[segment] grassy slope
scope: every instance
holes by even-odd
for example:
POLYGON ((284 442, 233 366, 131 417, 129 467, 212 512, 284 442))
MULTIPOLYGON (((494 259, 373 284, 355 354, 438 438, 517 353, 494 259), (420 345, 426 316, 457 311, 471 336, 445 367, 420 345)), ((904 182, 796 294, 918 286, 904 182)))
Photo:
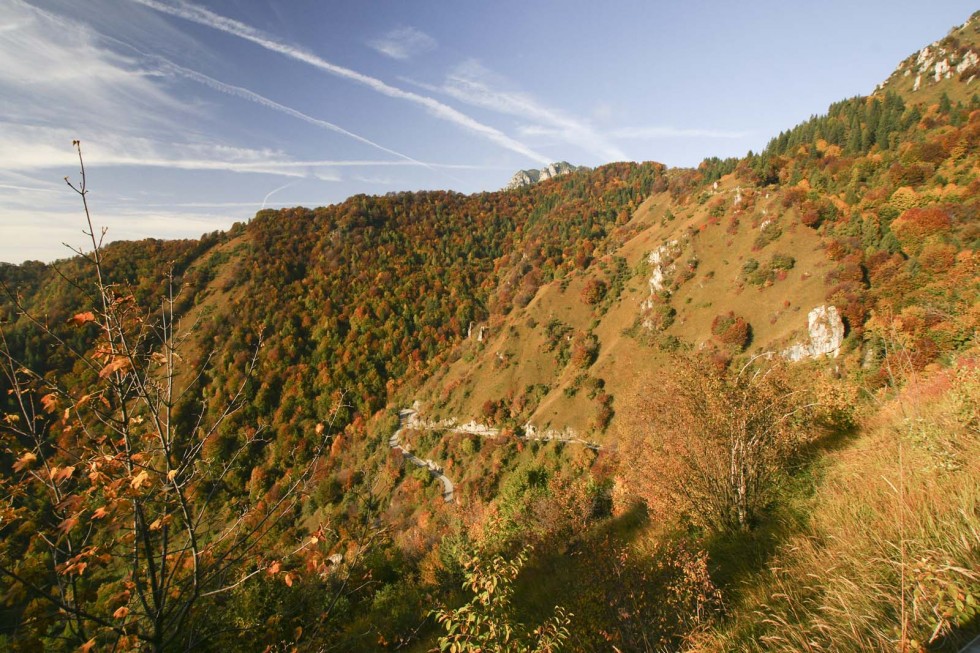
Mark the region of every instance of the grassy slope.
MULTIPOLYGON (((693 278, 681 283, 671 302, 678 314, 666 334, 697 347, 711 340, 711 323, 717 315, 733 311, 749 320, 753 328, 752 352, 776 349, 796 340, 805 332, 807 311, 824 303, 826 289, 822 280, 831 265, 815 232, 799 224, 794 208, 782 209, 779 192, 757 192, 752 206, 738 213, 738 228, 729 230, 727 219, 710 216, 711 209, 719 205, 729 212, 739 183, 729 176, 714 190, 705 191, 703 203, 678 204, 665 192, 652 196, 637 211, 626 228, 634 234, 605 258, 624 257, 631 272, 622 294, 598 311, 585 304, 580 297, 582 287, 590 277, 609 280, 611 266, 597 263, 563 283, 557 280, 541 288, 531 302, 491 327, 486 343, 465 342, 459 359, 445 372, 431 380, 419 394, 438 406, 437 415, 482 420, 481 407, 488 400, 498 400, 510 392, 519 393, 529 384, 546 384, 550 390, 529 418, 539 428, 573 428, 600 439, 603 435, 590 429, 595 407, 579 393, 569 398, 565 391, 583 371, 572 365, 558 366, 554 353, 545 351, 545 330, 550 319, 557 318, 577 332, 593 329, 601 344, 597 361, 586 371, 590 376, 603 379, 607 393, 624 397, 639 373, 660 365, 663 358, 659 351, 626 334, 640 315, 640 304, 649 297, 647 255, 668 240, 680 239, 684 244, 677 265, 694 256, 700 261, 693 278), (764 286, 746 284, 740 270, 749 257, 764 263, 775 253, 791 254, 797 262, 786 278, 764 286), (781 227, 783 235, 759 250, 753 249, 762 223, 767 220, 781 227), (662 219, 668 211, 676 217, 671 221, 662 219)), ((742 188, 743 197, 753 191, 742 188)))
POLYGON ((975 353, 950 370, 935 369, 914 378, 901 393, 886 400, 868 415, 855 437, 821 459, 815 491, 802 508, 810 515, 804 528, 777 548, 767 568, 749 579, 733 609, 734 619, 700 643, 698 650, 854 651, 894 649, 904 636, 908 649, 957 650, 978 627, 980 579, 980 434, 977 407, 980 403, 980 370, 975 353), (957 625, 966 630, 951 634, 957 625))

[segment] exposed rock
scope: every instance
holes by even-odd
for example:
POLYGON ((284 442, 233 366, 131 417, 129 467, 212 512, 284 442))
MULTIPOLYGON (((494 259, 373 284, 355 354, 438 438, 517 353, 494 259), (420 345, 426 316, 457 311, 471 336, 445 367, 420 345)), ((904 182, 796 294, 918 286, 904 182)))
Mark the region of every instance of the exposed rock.
POLYGON ((956 66, 955 71, 959 74, 973 66, 977 66, 980 61, 980 57, 974 51, 970 50, 965 54, 960 62, 956 66))
POLYGON ((782 356, 788 360, 794 362, 809 358, 818 358, 826 356, 837 357, 844 338, 844 325, 839 313, 833 305, 818 306, 808 313, 808 331, 809 339, 807 343, 796 343, 783 351, 782 356))
POLYGON ((511 190, 535 184, 542 181, 580 170, 584 170, 589 169, 583 166, 575 166, 563 161, 550 164, 539 170, 531 169, 525 170, 521 170, 514 174, 509 183, 505 186, 505 190, 511 190))
MULTIPOLYGON (((897 80, 914 75, 911 91, 915 92, 928 86, 952 79, 954 75, 963 75, 980 64, 980 55, 966 45, 962 45, 961 34, 977 29, 977 24, 980 20, 980 11, 970 17, 964 24, 951 30, 946 39, 941 39, 922 49, 902 62, 888 78, 876 87, 875 91, 878 92, 897 80)), ((963 80, 967 86, 972 82, 973 76, 963 80)))
POLYGON ((677 240, 671 240, 651 252, 648 256, 648 261, 652 267, 651 275, 649 282, 652 294, 660 292, 666 288, 666 281, 669 275, 674 271, 676 267, 673 263, 676 258, 680 255, 682 247, 677 240))

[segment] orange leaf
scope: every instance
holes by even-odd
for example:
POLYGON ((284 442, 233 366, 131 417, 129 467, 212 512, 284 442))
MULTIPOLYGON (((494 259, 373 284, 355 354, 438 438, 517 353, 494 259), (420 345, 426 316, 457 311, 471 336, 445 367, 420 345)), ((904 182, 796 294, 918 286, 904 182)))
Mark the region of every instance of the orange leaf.
POLYGON ((279 573, 280 569, 280 564, 277 560, 276 562, 269 566, 268 571, 269 574, 272 575, 279 573))
POLYGON ((101 519, 108 515, 108 511, 104 505, 95 510, 92 515, 92 519, 101 519))
POLYGON ((75 326, 82 326, 89 322, 94 322, 96 319, 94 313, 90 311, 81 313, 75 315, 67 321, 75 326))
POLYGON ((50 393, 43 396, 40 401, 44 410, 48 413, 54 413, 58 409, 57 402, 58 404, 57 395, 53 393, 50 393))
POLYGON ((93 649, 96 643, 96 639, 92 638, 79 647, 80 653, 87 653, 93 649))
POLYGON ((120 619, 125 618, 129 613, 129 607, 123 606, 114 611, 113 617, 120 619))
POLYGON ((284 577, 284 581, 288 587, 292 587, 293 583, 293 577, 291 573, 287 573, 284 577))
POLYGON ((77 517, 73 516, 65 520, 59 525, 58 529, 62 532, 67 534, 69 531, 77 525, 79 520, 77 517))
POLYGON ((99 373, 100 378, 105 378, 116 372, 122 372, 131 367, 131 362, 129 358, 125 356, 115 356, 99 373))

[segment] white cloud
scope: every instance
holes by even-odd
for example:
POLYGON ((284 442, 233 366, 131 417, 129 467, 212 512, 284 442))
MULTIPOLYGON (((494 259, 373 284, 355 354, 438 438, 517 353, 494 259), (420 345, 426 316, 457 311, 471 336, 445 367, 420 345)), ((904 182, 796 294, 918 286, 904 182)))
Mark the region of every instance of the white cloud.
POLYGON ((469 60, 456 67, 447 77, 443 85, 439 87, 420 85, 425 88, 442 92, 462 102, 537 123, 533 128, 525 128, 520 132, 526 136, 545 134, 559 138, 563 142, 579 147, 604 162, 623 160, 629 158, 620 148, 592 126, 588 121, 574 117, 562 110, 547 106, 529 94, 514 90, 507 90, 507 80, 491 71, 475 60, 469 60))
MULTIPOLYGON (((4 218, 0 226, 0 260, 10 262, 38 259, 47 261, 74 256, 69 247, 85 247, 88 239, 82 232, 84 222, 79 209, 72 213, 61 211, 49 211, 33 209, 5 209, 4 218)), ((107 228, 106 241, 148 238, 183 238, 198 237, 204 233, 227 227, 230 221, 228 214, 173 212, 164 210, 151 212, 119 210, 111 211, 99 208, 98 224, 107 228)))
MULTIPOLYGON (((210 143, 170 143, 108 131, 90 129, 81 137, 87 167, 125 166, 162 167, 186 170, 206 170, 260 173, 296 177, 304 176, 303 167, 311 167, 289 159, 284 153, 275 150, 242 148, 210 143)), ((71 147, 72 141, 80 136, 77 131, 59 127, 34 126, 0 122, 0 170, 11 172, 51 169, 72 173, 77 170, 77 155, 71 147)))
POLYGON ((146 7, 227 33, 339 77, 365 86, 385 96, 410 102, 421 106, 434 116, 447 121, 505 148, 540 163, 549 163, 549 158, 491 126, 484 124, 465 114, 433 98, 392 86, 379 79, 330 62, 300 47, 280 41, 242 22, 219 15, 204 8, 185 3, 176 6, 153 0, 131 0, 146 7))
POLYGON ((411 26, 407 26, 392 30, 380 38, 368 42, 368 45, 380 53, 394 59, 405 60, 422 53, 430 51, 437 47, 437 42, 429 35, 411 26))

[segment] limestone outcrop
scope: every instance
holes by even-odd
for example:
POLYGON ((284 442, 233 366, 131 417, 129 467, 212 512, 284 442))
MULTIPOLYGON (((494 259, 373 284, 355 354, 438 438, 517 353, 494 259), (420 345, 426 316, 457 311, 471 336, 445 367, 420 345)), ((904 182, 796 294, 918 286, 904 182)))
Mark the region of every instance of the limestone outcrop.
POLYGON ((782 356, 788 360, 793 362, 824 357, 837 357, 845 335, 845 328, 837 308, 831 305, 823 305, 815 308, 808 313, 808 341, 804 343, 796 343, 782 352, 782 356))
POLYGON ((584 167, 572 165, 564 161, 552 163, 539 170, 531 169, 517 171, 503 190, 511 190, 536 184, 537 183, 582 169, 588 169, 584 167))

